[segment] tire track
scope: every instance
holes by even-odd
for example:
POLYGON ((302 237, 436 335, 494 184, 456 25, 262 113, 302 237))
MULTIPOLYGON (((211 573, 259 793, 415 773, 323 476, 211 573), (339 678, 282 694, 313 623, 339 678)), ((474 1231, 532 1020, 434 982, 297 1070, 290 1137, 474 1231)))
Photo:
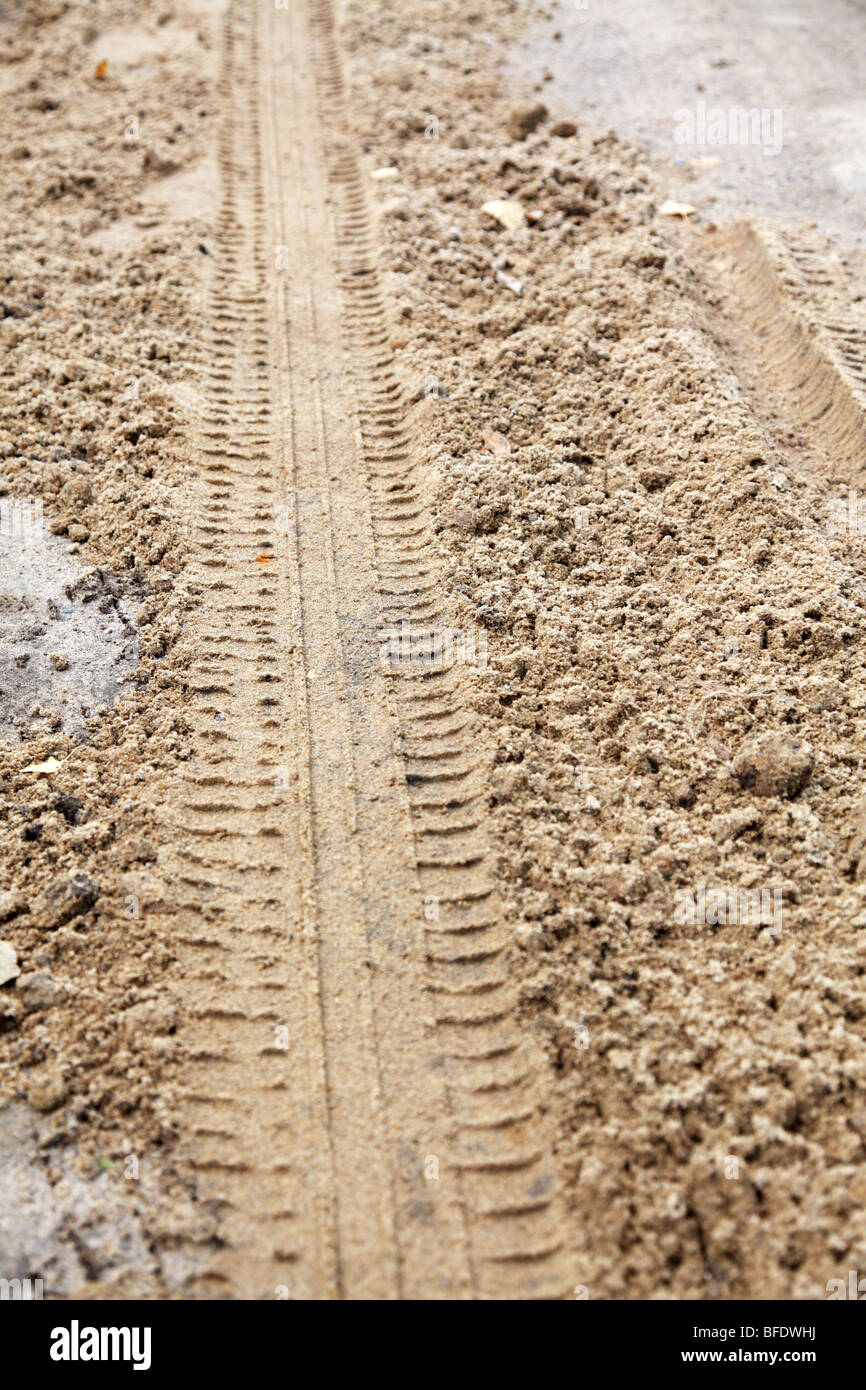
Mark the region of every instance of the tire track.
POLYGON ((763 365, 826 455, 831 479, 861 484, 866 475, 866 316, 856 301, 841 266, 820 240, 806 232, 777 231, 742 223, 723 239, 733 268, 738 317, 746 322, 763 365))
POLYGON ((304 899, 302 830, 292 810, 287 770, 294 756, 288 674, 290 639, 283 620, 289 598, 286 573, 275 552, 273 517, 286 505, 282 479, 274 465, 273 370, 270 364, 269 285, 258 96, 250 52, 255 37, 252 22, 233 6, 224 18, 220 98, 224 113, 218 148, 222 193, 203 347, 199 485, 195 508, 194 561, 202 601, 194 626, 189 697, 197 751, 171 812, 175 853, 166 868, 175 893, 174 935, 183 974, 183 1067, 176 1084, 182 1158, 196 1179, 198 1194, 214 1212, 219 1237, 196 1252, 193 1295, 274 1298, 278 1289, 298 1298, 336 1291, 336 1245, 327 1200, 332 1187, 322 1060, 300 904, 304 899), (306 1115, 303 1129, 292 1118, 306 1115))
POLYGON ((346 129, 339 55, 329 6, 251 7, 232 0, 225 20, 220 94, 225 114, 219 147, 223 194, 208 306, 194 547, 201 606, 191 627, 189 695, 197 750, 169 811, 175 848, 164 866, 173 894, 172 926, 182 971, 182 1056, 176 1080, 180 1159, 213 1212, 216 1232, 195 1251, 197 1296, 391 1299, 560 1296, 566 1291, 551 1157, 539 1119, 537 1059, 518 1031, 483 831, 484 779, 474 756, 456 663, 383 663, 381 633, 397 623, 431 635, 447 624, 401 386, 390 359, 385 305, 376 269, 374 232, 346 129))
MULTIPOLYGON (((430 910, 425 921, 426 983, 435 1017, 435 1053, 445 1075, 455 1130, 454 1159, 469 1214, 472 1256, 479 1294, 492 1297, 561 1295, 567 1285, 551 1155, 544 1140, 538 1102, 538 1062, 516 1025, 498 905, 490 872, 483 826, 483 774, 474 757, 456 663, 435 663, 398 663, 389 674, 400 729, 421 893, 430 910)), ((378 273, 374 227, 354 146, 340 135, 349 127, 340 54, 329 0, 310 0, 311 31, 325 151, 335 211, 337 254, 347 342, 357 369, 358 406, 384 618, 389 630, 414 633, 416 644, 430 652, 435 636, 450 628, 443 589, 433 563, 433 538, 423 499, 422 482, 408 423, 408 404, 391 358, 386 304, 378 273)))

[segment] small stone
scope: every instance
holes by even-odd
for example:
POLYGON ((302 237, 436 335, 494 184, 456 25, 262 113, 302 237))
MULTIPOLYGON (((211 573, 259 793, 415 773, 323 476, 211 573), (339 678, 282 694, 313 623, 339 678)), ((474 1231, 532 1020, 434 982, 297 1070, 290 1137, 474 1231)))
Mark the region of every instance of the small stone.
POLYGON ((0 940, 0 986, 4 985, 17 978, 21 974, 15 947, 8 941, 0 940))
POLYGON ((178 1018, 176 1006, 169 1000, 148 1000, 128 1008, 122 1016, 122 1022, 125 1029, 133 1033, 152 1034, 169 1034, 177 1025, 178 1018))
POLYGON ((26 1012, 36 1012, 51 1008, 65 1001, 67 997, 67 991, 48 974, 39 972, 23 973, 18 979, 17 991, 26 1012))
POLYGON ((50 655, 50 662, 53 668, 58 671, 63 671, 68 669, 69 663, 69 658, 67 653, 63 652, 57 652, 50 655))
POLYGON ((44 908, 43 919, 46 926, 53 929, 88 911, 99 897, 99 887, 84 873, 76 873, 65 879, 57 879, 47 888, 44 897, 44 908))
POLYGON ((388 166, 374 170, 371 176, 374 181, 381 183, 389 183, 396 182, 399 177, 399 170, 393 166, 388 166))
POLYGON ((525 224, 525 213, 523 207, 518 201, 512 199, 491 200, 483 205, 481 211, 495 220, 507 230, 512 231, 517 230, 525 224))
POLYGON ((509 275, 501 270, 496 270, 496 281, 519 297, 522 295, 522 281, 515 277, 509 275))
POLYGON ((21 894, 8 891, 0 893, 0 922, 5 922, 29 910, 27 899, 21 894))
POLYGON ((551 135, 562 138, 568 138, 577 135, 577 125, 572 120, 560 120, 553 125, 551 129, 551 135))
POLYGON ((68 534, 72 542, 80 543, 86 541, 89 537, 89 532, 88 528, 78 523, 72 523, 68 529, 68 534))
POLYGON ((143 839, 131 839, 121 847, 120 861, 123 868, 137 862, 149 863, 157 860, 157 852, 151 843, 143 839))
POLYGON ((600 800, 593 795, 588 795, 585 804, 585 810, 591 814, 599 814, 602 808, 600 800))
POLYGON ((58 1108, 65 1100, 67 1096, 67 1089, 63 1080, 59 1077, 46 1077, 33 1083, 28 1092, 28 1099, 31 1106, 41 1113, 48 1113, 58 1108))
POLYGON ((514 141, 523 140, 531 133, 547 118, 548 112, 546 107, 542 102, 514 107, 509 116, 507 124, 507 131, 510 139, 514 141))
POLYGON ((814 761, 811 749, 799 740, 789 735, 766 733, 744 741, 733 761, 734 773, 742 787, 760 796, 793 797, 804 787, 812 772, 814 761))

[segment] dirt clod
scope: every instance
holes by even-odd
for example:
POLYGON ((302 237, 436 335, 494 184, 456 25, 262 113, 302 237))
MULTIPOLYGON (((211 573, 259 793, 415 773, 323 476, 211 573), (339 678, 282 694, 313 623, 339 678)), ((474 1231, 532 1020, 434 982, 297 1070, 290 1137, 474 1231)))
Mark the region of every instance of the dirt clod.
POLYGON ((122 866, 127 867, 135 863, 151 863, 156 861, 157 855, 155 847, 148 841, 141 839, 131 839, 121 847, 119 854, 119 860, 122 866))
POLYGON ((62 1078, 57 1076, 48 1076, 32 1082, 27 1091, 27 1098, 33 1109, 40 1113, 49 1113, 58 1109, 65 1101, 68 1093, 66 1085, 62 1078))
POLYGON ((507 123, 507 132, 510 139, 514 141, 521 141, 526 139, 528 135, 534 132, 548 117, 547 107, 542 103, 536 102, 515 106, 510 112, 507 123))
POLYGON ((26 1012, 30 1013, 45 1010, 64 1002, 67 997, 67 991, 48 974, 40 972, 30 972, 19 976, 17 983, 17 995, 20 999, 26 1012))
POLYGON ((11 891, 0 892, 0 922, 5 922, 28 911, 28 902, 25 895, 11 891))
POLYGON ((54 929, 87 912, 95 903, 99 896, 99 887, 85 873, 76 873, 64 879, 56 879, 45 891, 41 916, 41 924, 49 928, 54 929))
POLYGON ((810 748, 799 740, 788 735, 765 733, 746 741, 740 748, 733 761, 733 770, 741 786, 760 796, 794 797, 806 784, 814 767, 814 759, 810 748))

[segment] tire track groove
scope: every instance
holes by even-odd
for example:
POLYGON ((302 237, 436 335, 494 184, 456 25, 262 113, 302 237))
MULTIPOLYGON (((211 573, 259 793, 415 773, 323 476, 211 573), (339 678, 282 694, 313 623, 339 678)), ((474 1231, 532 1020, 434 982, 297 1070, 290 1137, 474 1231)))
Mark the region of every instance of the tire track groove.
POLYGON ((831 478, 861 484, 866 476, 866 315, 853 297, 845 274, 835 257, 813 235, 742 224, 727 238, 740 307, 766 365, 826 454, 831 478))

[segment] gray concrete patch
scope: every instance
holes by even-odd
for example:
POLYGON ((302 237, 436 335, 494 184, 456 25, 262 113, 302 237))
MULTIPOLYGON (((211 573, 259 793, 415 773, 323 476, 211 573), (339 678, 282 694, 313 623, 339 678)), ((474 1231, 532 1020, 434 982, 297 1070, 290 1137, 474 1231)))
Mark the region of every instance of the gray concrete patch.
POLYGON ((0 1111, 0 1280, 42 1280, 42 1297, 64 1298, 76 1293, 90 1279, 110 1283, 130 1271, 155 1273, 157 1267, 138 1218, 130 1208, 129 1197, 106 1172, 88 1182, 70 1172, 55 1158, 53 1173, 40 1156, 39 1118, 23 1104, 13 1104, 0 1111))
POLYGON ((866 101, 860 59, 864 0, 788 0, 762 5, 744 3, 712 4, 705 0, 557 0, 551 16, 513 56, 509 75, 516 93, 526 91, 528 74, 535 80, 547 68, 553 79, 535 88, 556 118, 575 117, 602 130, 612 126, 621 138, 638 140, 661 165, 662 185, 674 199, 689 201, 718 223, 754 215, 795 225, 812 219, 850 245, 864 245, 866 101), (697 109, 701 102, 708 118, 720 111, 727 121, 733 111, 759 111, 766 119, 760 144, 720 142, 709 119, 703 143, 697 109), (677 133, 686 134, 683 112, 695 113, 694 142, 678 143, 677 133), (781 151, 764 139, 777 112, 782 138, 781 151))
POLYGON ((68 551, 66 542, 48 532, 32 509, 25 515, 21 510, 4 514, 0 528, 0 740, 17 744, 29 728, 50 726, 71 734, 80 731, 100 706, 110 706, 118 694, 124 673, 138 663, 138 641, 133 615, 121 599, 119 583, 105 568, 86 568, 68 551))

